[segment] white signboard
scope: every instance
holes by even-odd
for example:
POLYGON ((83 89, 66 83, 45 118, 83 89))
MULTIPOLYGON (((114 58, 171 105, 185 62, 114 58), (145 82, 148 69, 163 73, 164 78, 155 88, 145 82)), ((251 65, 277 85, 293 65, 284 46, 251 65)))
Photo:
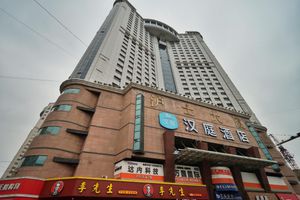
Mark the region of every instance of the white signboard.
POLYGON ((159 181, 163 181, 164 179, 163 165, 159 164, 141 162, 131 161, 121 161, 115 165, 114 176, 115 178, 120 179, 137 179, 148 180, 159 181))

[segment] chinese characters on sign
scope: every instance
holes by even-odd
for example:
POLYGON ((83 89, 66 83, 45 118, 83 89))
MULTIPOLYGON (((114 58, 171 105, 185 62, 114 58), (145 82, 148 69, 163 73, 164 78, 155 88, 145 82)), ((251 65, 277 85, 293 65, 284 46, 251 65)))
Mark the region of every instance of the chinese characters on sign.
POLYGON ((230 129, 225 128, 221 127, 220 128, 221 133, 225 134, 224 135, 223 138, 227 140, 232 140, 233 142, 234 138, 230 130, 230 129))
POLYGON ((205 123, 203 123, 204 130, 206 135, 214 137, 218 136, 217 135, 214 130, 213 127, 213 125, 205 123))
POLYGON ((82 195, 96 195, 99 197, 107 196, 112 197, 116 197, 116 195, 120 195, 124 196, 125 195, 130 196, 141 197, 141 195, 148 198, 158 198, 156 197, 163 198, 185 198, 189 199, 189 197, 200 196, 205 195, 206 197, 205 186, 200 187, 204 189, 204 193, 200 192, 197 186, 193 189, 189 186, 188 187, 181 185, 158 184, 144 183, 136 183, 128 182, 129 185, 127 190, 126 184, 119 182, 115 182, 99 180, 90 181, 88 180, 82 180, 75 185, 77 189, 77 194, 82 195), (135 184, 135 189, 130 189, 128 188, 133 188, 131 184, 135 184), (198 194, 193 192, 198 191, 198 194))
POLYGON ((155 107, 159 105, 164 105, 164 101, 163 97, 152 95, 151 94, 150 101, 151 107, 155 107))
MULTIPOLYGON (((228 140, 234 141, 235 137, 234 136, 229 128, 221 127, 223 124, 223 122, 220 115, 214 111, 211 111, 210 114, 213 123, 222 125, 219 128, 221 133, 223 134, 223 139, 228 140)), ((237 118, 233 117, 234 122, 237 128, 237 135, 240 141, 244 143, 249 143, 249 141, 245 132, 241 131, 245 129, 242 124, 241 120, 237 118)), ((187 132, 190 132, 199 133, 196 127, 196 123, 194 119, 191 119, 183 118, 183 123, 187 132)), ((203 126, 204 132, 207 136, 216 137, 217 137, 217 133, 214 129, 213 125, 208 123, 204 123, 202 124, 203 126)), ((184 115, 194 116, 193 112, 194 112, 193 108, 186 103, 185 105, 181 107, 184 111, 184 115)))
POLYGON ((127 161, 121 161, 115 165, 115 168, 114 177, 118 179, 125 179, 132 178, 146 180, 150 180, 163 181, 164 174, 163 171, 163 165, 159 164, 147 163, 143 162, 127 161))
MULTIPOLYGON (((100 185, 99 182, 95 182, 97 183, 93 184, 92 189, 91 188, 92 193, 99 194, 101 193, 100 189, 100 185)), ((83 181, 79 184, 78 189, 77 187, 79 193, 82 193, 87 190, 87 183, 84 181, 83 181)), ((110 183, 106 186, 106 194, 112 194, 113 192, 113 185, 114 184, 110 183)))
POLYGON ((98 186, 100 186, 98 182, 96 182, 93 186, 92 192, 96 192, 94 193, 99 194, 100 192, 100 187, 98 186))
POLYGON ((221 120, 219 115, 213 112, 211 112, 210 115, 212 116, 214 124, 215 123, 223 124, 223 122, 221 120))
POLYGON ((244 132, 237 130, 237 134, 238 134, 240 140, 243 142, 249 143, 249 141, 245 133, 246 132, 244 132))
POLYGON ((237 118, 233 118, 235 124, 238 130, 239 129, 244 130, 244 128, 241 121, 239 121, 241 120, 237 118))
POLYGON ((190 108, 188 104, 185 104, 185 106, 182 106, 182 110, 183 108, 185 112, 183 113, 190 116, 193 116, 193 111, 195 111, 191 108, 190 108))
POLYGON ((183 120, 184 124, 186 127, 186 131, 190 132, 194 132, 193 131, 197 133, 198 133, 198 130, 196 129, 196 125, 194 120, 190 120, 185 118, 183 120))
POLYGON ((86 190, 86 182, 84 181, 82 182, 81 182, 80 186, 78 188, 79 193, 81 193, 86 190))
POLYGON ((21 184, 19 183, 11 183, 9 184, 0 184, 0 191, 14 190, 18 190, 21 184))
MULTIPOLYGON (((194 121, 196 120, 183 118, 183 123, 185 127, 185 130, 189 132, 193 132, 198 133, 198 131, 196 127, 196 122, 194 121)), ((216 137, 217 137, 217 134, 214 129, 213 125, 208 123, 204 123, 202 124, 203 126, 204 132, 207 136, 216 137)), ((235 140, 233 135, 230 129, 223 127, 219 127, 220 131, 223 135, 223 137, 224 139, 233 141, 235 140)), ((249 143, 249 140, 245 132, 238 130, 237 129, 237 134, 240 141, 245 143, 249 143)))

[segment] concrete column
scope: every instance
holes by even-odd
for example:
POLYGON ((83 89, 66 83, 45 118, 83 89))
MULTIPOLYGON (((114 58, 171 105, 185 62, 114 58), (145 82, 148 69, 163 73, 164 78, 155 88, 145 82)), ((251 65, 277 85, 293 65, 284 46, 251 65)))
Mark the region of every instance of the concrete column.
POLYGON ((270 193, 271 191, 271 190, 267 177, 266 173, 264 169, 265 168, 261 168, 256 171, 256 175, 261 184, 261 185, 265 191, 265 192, 270 193))
MULTIPOLYGON (((271 192, 271 190, 267 177, 266 173, 264 169, 265 168, 261 168, 259 169, 255 172, 257 177, 260 182, 260 183, 265 191, 266 192, 271 192)), ((258 147, 252 147, 247 150, 248 156, 254 157, 257 158, 261 158, 261 156, 260 156, 258 147)))
MULTIPOLYGON (((208 192, 209 198, 211 200, 215 200, 214 188, 212 183, 212 179, 210 166, 209 161, 203 160, 199 165, 200 173, 201 171, 201 176, 203 184, 205 184, 208 192)), ((197 145, 198 150, 199 149, 208 150, 208 143, 206 142, 199 141, 197 145)))
POLYGON ((231 170, 233 176, 238 189, 243 199, 244 200, 250 200, 250 199, 247 194, 246 190, 244 188, 243 182, 240 169, 238 166, 233 166, 232 165, 231 170))
POLYGON ((173 131, 165 131, 163 135, 164 139, 164 148, 165 154, 164 173, 164 181, 167 182, 175 182, 175 157, 174 153, 175 149, 175 132, 173 131))
MULTIPOLYGON (((237 187, 243 199, 244 200, 250 200, 245 189, 244 188, 243 182, 241 174, 240 167, 236 166, 233 166, 230 168, 237 187)), ((225 149, 227 153, 232 154, 237 154, 236 149, 235 147, 227 146, 226 145, 225 149)))

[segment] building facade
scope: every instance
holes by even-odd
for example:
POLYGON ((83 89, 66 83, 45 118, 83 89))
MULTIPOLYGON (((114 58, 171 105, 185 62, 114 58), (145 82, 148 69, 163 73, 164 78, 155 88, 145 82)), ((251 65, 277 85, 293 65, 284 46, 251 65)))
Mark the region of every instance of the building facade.
POLYGON ((39 131, 41 126, 48 115, 51 111, 53 104, 54 103, 49 103, 43 110, 40 114, 40 117, 38 121, 30 132, 20 148, 16 154, 13 159, 10 163, 8 167, 2 176, 2 178, 8 178, 14 176, 17 172, 24 160, 24 156, 28 149, 34 137, 40 134, 40 132, 39 131))
POLYGON ((218 106, 231 108, 241 112, 251 113, 252 121, 259 124, 258 120, 244 99, 240 94, 220 64, 205 43, 202 36, 199 32, 189 31, 181 34, 165 23, 152 19, 144 19, 129 2, 120 0, 115 2, 112 9, 70 77, 82 79, 92 82, 100 82, 122 87, 131 82, 140 83, 181 94, 197 99, 201 99, 218 106))
POLYGON ((297 199, 299 184, 296 176, 286 165, 282 157, 268 137, 266 128, 262 126, 223 69, 206 45, 200 33, 192 31, 180 34, 167 24, 153 19, 143 19, 127 0, 116 0, 111 11, 68 80, 61 84, 61 93, 26 152, 24 161, 12 178, 0 180, 0 199, 29 199, 170 199, 209 199, 213 200, 230 199, 240 200, 245 199, 297 199))

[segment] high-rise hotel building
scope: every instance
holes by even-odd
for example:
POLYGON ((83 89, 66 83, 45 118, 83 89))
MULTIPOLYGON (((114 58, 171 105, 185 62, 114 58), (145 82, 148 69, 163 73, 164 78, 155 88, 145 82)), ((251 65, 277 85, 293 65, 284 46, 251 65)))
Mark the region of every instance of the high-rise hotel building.
POLYGON ((0 199, 165 199, 210 199, 214 200, 269 199, 296 199, 300 189, 298 180, 267 135, 267 129, 262 126, 214 56, 203 41, 203 37, 199 32, 191 31, 181 34, 165 23, 155 20, 142 18, 127 0, 116 0, 111 11, 68 80, 62 83, 60 89, 61 93, 42 125, 37 136, 33 140, 25 154, 23 163, 12 178, 0 180, 0 199))
POLYGON ((170 26, 162 22, 152 19, 145 19, 140 16, 132 5, 127 2, 116 1, 112 9, 83 56, 70 77, 72 79, 77 78, 96 83, 100 82, 122 87, 131 82, 144 84, 149 86, 153 86, 191 97, 197 100, 203 100, 214 104, 218 106, 231 108, 237 111, 248 113, 252 115, 253 122, 259 123, 259 122, 250 108, 217 60, 205 43, 201 34, 195 31, 188 31, 182 34, 178 33, 170 26))

